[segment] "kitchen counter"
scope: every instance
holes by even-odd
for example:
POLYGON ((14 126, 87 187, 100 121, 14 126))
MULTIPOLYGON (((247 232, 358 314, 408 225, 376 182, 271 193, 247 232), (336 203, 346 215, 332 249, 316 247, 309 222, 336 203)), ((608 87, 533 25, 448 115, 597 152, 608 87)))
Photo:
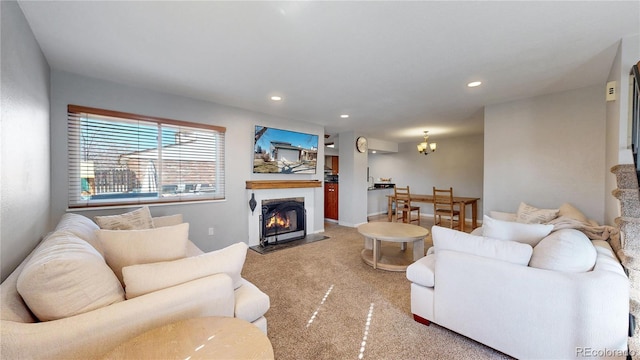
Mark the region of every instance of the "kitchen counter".
POLYGON ((388 201, 387 200, 387 195, 393 195, 393 188, 383 188, 375 187, 368 189, 367 198, 368 202, 367 205, 367 216, 370 216, 382 214, 386 214, 388 201))
POLYGON ((374 182, 373 187, 369 187, 368 190, 388 189, 392 189, 396 186, 395 185, 394 183, 386 182, 383 182, 379 183, 375 183, 374 182))

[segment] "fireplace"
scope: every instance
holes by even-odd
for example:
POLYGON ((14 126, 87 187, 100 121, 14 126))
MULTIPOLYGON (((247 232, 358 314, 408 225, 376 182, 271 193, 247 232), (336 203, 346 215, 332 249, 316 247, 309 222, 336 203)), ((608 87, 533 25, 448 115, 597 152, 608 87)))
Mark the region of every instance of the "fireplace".
POLYGON ((260 227, 260 245, 265 246, 305 238, 306 234, 306 213, 304 205, 304 197, 299 197, 295 198, 286 198, 262 200, 261 204, 260 227))

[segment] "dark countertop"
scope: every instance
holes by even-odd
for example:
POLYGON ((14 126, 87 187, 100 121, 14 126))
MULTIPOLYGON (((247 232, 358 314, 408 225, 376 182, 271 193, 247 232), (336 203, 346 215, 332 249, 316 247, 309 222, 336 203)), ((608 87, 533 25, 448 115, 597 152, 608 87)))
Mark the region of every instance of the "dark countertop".
POLYGON ((386 183, 374 183, 374 185, 373 187, 377 189, 392 189, 396 186, 395 185, 394 183, 388 183, 384 182, 386 183))

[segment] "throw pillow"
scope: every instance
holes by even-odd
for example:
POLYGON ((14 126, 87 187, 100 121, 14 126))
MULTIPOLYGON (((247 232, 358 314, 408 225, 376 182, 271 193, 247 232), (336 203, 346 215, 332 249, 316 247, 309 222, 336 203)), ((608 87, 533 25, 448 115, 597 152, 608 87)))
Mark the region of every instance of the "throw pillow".
POLYGON ((528 244, 534 246, 539 242, 553 230, 553 225, 541 224, 525 224, 517 222, 505 221, 497 220, 485 215, 483 217, 483 236, 501 240, 515 241, 528 244))
POLYGON ((122 269, 125 286, 126 298, 129 299, 159 290, 218 273, 226 273, 232 278, 234 290, 241 286, 241 273, 245 260, 248 247, 243 241, 219 250, 195 256, 172 261, 151 263, 147 264, 127 266, 122 269))
POLYGON ((177 225, 183 223, 183 218, 182 214, 174 214, 176 215, 172 215, 157 217, 153 217, 152 219, 154 228, 177 225))
POLYGON ((174 260, 185 257, 188 238, 189 223, 185 223, 177 225, 143 230, 97 230, 96 233, 100 240, 105 253, 106 261, 123 285, 122 268, 131 265, 174 260))
POLYGON ((531 257, 532 249, 531 245, 510 241, 504 241, 490 238, 471 235, 463 232, 437 226, 432 226, 432 236, 436 255, 443 250, 449 250, 476 255, 521 265, 527 265, 531 257))
POLYGON ((124 300, 124 292, 115 275, 95 248, 85 241, 65 231, 53 233, 43 241, 42 245, 36 250, 21 272, 17 280, 17 290, 33 314, 41 321, 46 321, 60 319, 91 311, 124 300))
POLYGON ((144 207, 124 214, 107 216, 96 216, 94 219, 101 229, 115 230, 131 230, 148 229, 153 228, 153 221, 148 207, 144 205, 144 207))
POLYGON ((513 213, 502 212, 496 211, 490 211, 489 216, 494 219, 504 221, 508 221, 515 222, 517 219, 517 214, 513 213))
POLYGON ((521 202, 517 211, 517 217, 516 221, 521 223, 532 224, 537 224, 546 223, 554 219, 558 216, 559 209, 539 209, 523 202, 521 202))
POLYGON ((579 210, 572 205, 568 203, 565 203, 559 207, 559 216, 567 217, 573 219, 586 223, 590 223, 587 217, 579 210))
POLYGON ((572 229, 563 229, 554 232, 542 240, 534 249, 529 266, 542 269, 570 272, 584 272, 592 270, 595 264, 597 256, 597 251, 587 236, 578 230, 572 229))

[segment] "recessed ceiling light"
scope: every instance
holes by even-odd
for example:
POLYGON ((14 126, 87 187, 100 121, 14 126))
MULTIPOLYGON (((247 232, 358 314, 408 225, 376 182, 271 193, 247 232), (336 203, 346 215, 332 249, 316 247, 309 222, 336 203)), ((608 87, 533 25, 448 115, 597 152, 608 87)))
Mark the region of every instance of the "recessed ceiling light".
POLYGON ((470 87, 476 87, 481 85, 483 83, 480 81, 475 81, 468 83, 467 86, 470 87))
POLYGON ((280 96, 271 96, 271 98, 270 99, 274 101, 281 101, 282 99, 282 97, 280 96))
POLYGON ((347 114, 343 114, 339 116, 342 118, 349 118, 349 115, 347 114))
POLYGON ((372 153, 375 154, 376 152, 376 150, 372 150, 372 153))

